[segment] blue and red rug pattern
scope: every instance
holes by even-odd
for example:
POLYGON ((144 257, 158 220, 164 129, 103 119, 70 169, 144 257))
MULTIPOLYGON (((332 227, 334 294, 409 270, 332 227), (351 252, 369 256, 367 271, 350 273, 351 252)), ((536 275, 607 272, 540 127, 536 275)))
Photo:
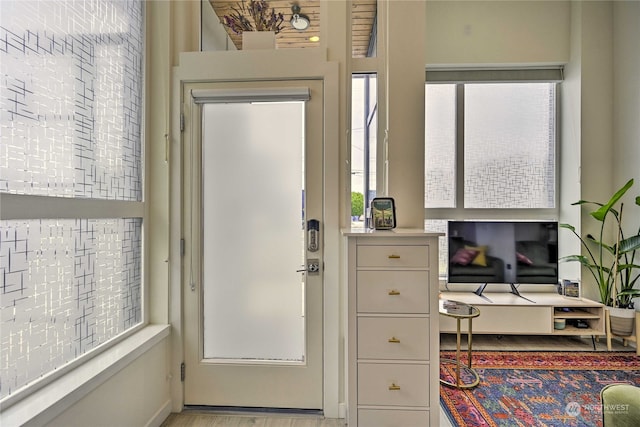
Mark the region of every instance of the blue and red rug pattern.
MULTIPOLYGON (((591 427, 602 426, 600 391, 605 385, 612 383, 627 383, 640 386, 640 357, 631 352, 573 352, 520 352, 474 351, 472 357, 472 365, 479 375, 481 384, 472 389, 463 390, 441 385, 440 390, 440 400, 445 412, 454 426, 497 426, 502 427, 525 426, 579 426, 591 427)), ((455 365, 441 364, 440 377, 454 381, 455 365)), ((441 351, 441 359, 454 359, 456 353, 452 351, 441 351)), ((463 371, 463 378, 471 378, 463 371)))

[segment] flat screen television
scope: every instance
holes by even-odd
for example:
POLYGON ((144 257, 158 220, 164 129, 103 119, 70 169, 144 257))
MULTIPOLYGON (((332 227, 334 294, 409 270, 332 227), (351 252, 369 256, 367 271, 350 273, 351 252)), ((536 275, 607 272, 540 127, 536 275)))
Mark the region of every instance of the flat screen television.
POLYGON ((479 284, 476 294, 481 295, 486 285, 494 283, 510 284, 513 293, 517 293, 517 284, 558 284, 558 223, 553 221, 448 221, 448 283, 479 284))

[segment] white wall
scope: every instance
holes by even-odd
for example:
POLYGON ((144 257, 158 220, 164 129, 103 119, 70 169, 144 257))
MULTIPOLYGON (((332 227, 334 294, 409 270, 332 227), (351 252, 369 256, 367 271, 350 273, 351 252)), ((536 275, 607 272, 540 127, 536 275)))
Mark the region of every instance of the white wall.
MULTIPOLYGON (((560 187, 560 197, 559 216, 562 222, 574 225, 580 234, 580 208, 570 204, 580 199, 580 167, 582 130, 581 125, 581 94, 582 82, 581 78, 582 58, 581 51, 582 47, 581 38, 582 29, 581 20, 581 5, 579 1, 572 4, 570 41, 570 61, 565 65, 564 72, 565 79, 560 88, 560 103, 561 107, 560 118, 561 126, 559 130, 560 142, 559 154, 562 165, 559 171, 560 187)), ((559 256, 581 253, 580 241, 567 230, 559 229, 559 256)), ((560 263, 559 268, 560 277, 574 280, 581 277, 580 267, 579 263, 560 263)))
POLYGON ((47 425, 51 427, 102 427, 140 427, 148 425, 159 425, 169 415, 171 408, 169 389, 169 377, 167 372, 169 351, 169 339, 164 339, 128 366, 113 376, 99 387, 88 394, 47 425))
POLYGON ((569 38, 571 13, 570 2, 564 1, 427 1, 427 38, 426 49, 427 65, 484 66, 507 64, 535 65, 540 64, 561 64, 569 61, 569 38))
MULTIPOLYGON (((638 49, 638 40, 640 40, 640 2, 632 0, 614 2, 613 16, 614 22, 613 40, 614 44, 613 52, 614 98, 613 110, 614 174, 613 180, 616 188, 622 186, 629 178, 634 178, 634 185, 625 198, 625 229, 630 236, 637 231, 640 224, 639 207, 634 205, 633 197, 640 195, 640 49, 638 49)), ((640 297, 635 300, 636 309, 640 308, 640 297)))
MULTIPOLYGON (((400 1, 389 3, 390 7, 386 11, 386 30, 378 33, 384 35, 378 42, 377 53, 387 64, 377 71, 382 74, 382 83, 387 80, 383 94, 387 99, 379 99, 379 104, 384 104, 378 117, 379 130, 384 125, 388 131, 387 146, 388 174, 386 185, 381 185, 380 179, 384 174, 379 175, 378 190, 382 188, 388 189, 387 195, 395 199, 397 216, 397 227, 402 228, 424 228, 424 119, 425 109, 424 76, 425 6, 424 2, 400 1)), ((377 140, 384 144, 385 139, 383 134, 379 134, 377 140)), ((380 162, 385 156, 378 156, 378 168, 382 166, 380 162)))
MULTIPOLYGON (((606 201, 612 195, 614 170, 613 163, 614 144, 613 133, 613 105, 614 101, 613 84, 613 2, 601 1, 576 3, 573 11, 580 30, 577 35, 579 47, 579 58, 571 58, 571 63, 580 66, 580 81, 579 124, 581 137, 580 164, 580 193, 575 195, 572 201, 581 199, 595 201, 606 201)), ((589 233, 597 235, 601 225, 588 214, 594 206, 586 206, 581 209, 579 226, 581 236, 589 233)), ((597 288, 589 271, 583 267, 582 274, 583 295, 591 299, 600 300, 597 288)))
MULTIPOLYGON (((632 0, 614 2, 613 11, 614 26, 613 35, 613 83, 614 99, 613 110, 614 166, 614 185, 619 187, 630 178, 635 178, 634 189, 629 194, 640 195, 640 51, 637 44, 640 39, 640 2, 632 0)), ((630 199, 626 200, 631 203, 630 199)))

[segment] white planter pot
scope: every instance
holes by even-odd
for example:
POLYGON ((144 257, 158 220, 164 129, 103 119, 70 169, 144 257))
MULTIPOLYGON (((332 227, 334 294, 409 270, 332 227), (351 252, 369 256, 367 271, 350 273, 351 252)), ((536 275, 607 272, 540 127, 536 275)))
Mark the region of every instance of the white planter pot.
POLYGON ((610 327, 611 331, 614 335, 625 336, 632 336, 635 317, 635 309, 607 307, 610 315, 610 327))
POLYGON ((245 50, 273 49, 276 47, 275 40, 275 32, 271 31, 246 31, 242 33, 242 49, 245 50))

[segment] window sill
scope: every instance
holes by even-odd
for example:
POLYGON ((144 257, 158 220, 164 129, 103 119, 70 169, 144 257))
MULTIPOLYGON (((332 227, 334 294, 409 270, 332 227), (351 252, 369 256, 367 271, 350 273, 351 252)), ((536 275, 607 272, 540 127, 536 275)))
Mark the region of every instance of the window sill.
POLYGON ((127 366, 170 334, 170 325, 149 325, 120 343, 98 355, 62 377, 33 393, 6 409, 2 409, 0 416, 0 425, 15 426, 31 423, 42 425, 46 424, 102 384, 119 371, 127 366))

